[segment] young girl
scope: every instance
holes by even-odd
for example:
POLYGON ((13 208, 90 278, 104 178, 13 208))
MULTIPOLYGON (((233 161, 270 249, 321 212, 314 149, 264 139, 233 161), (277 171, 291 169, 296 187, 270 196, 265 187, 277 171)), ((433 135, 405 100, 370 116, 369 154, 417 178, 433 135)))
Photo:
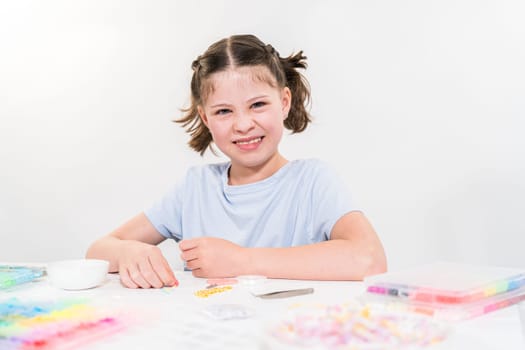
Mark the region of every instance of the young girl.
POLYGON ((181 182, 161 200, 108 235, 93 243, 86 257, 109 260, 111 272, 119 272, 122 283, 129 288, 157 288, 178 284, 177 280, 157 245, 169 237, 179 241, 182 259, 196 277, 226 277, 250 274, 264 275, 273 278, 331 280, 360 280, 367 275, 385 272, 386 258, 380 241, 367 219, 352 202, 344 184, 325 163, 314 159, 289 161, 277 150, 285 127, 294 133, 304 131, 311 119, 305 107, 310 95, 307 83, 297 69, 306 67, 306 57, 300 52, 284 58, 270 45, 266 45, 253 35, 237 35, 217 41, 192 63, 191 105, 179 122, 188 128, 191 138, 189 145, 202 155, 213 143, 229 158, 229 162, 191 168, 181 182))

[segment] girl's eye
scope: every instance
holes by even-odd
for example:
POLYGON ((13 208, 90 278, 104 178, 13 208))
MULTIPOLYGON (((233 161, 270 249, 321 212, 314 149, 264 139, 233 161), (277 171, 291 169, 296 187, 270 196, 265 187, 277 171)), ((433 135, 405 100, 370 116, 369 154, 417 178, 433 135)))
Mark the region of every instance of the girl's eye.
POLYGON ((266 105, 266 103, 262 101, 257 101, 259 102, 256 102, 252 104, 252 108, 258 108, 262 107, 266 105))
POLYGON ((225 116, 231 112, 231 110, 227 109, 220 109, 216 111, 215 114, 219 116, 225 116))

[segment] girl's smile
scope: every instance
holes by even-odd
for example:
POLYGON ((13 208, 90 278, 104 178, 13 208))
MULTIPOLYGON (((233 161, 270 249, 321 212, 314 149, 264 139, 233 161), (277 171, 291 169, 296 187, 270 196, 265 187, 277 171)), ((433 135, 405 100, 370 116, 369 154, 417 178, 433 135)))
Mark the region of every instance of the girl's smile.
POLYGON ((257 149, 257 148, 262 141, 264 137, 265 136, 259 136, 261 137, 246 138, 240 139, 232 142, 235 144, 239 147, 239 149, 248 151, 251 150, 257 149))

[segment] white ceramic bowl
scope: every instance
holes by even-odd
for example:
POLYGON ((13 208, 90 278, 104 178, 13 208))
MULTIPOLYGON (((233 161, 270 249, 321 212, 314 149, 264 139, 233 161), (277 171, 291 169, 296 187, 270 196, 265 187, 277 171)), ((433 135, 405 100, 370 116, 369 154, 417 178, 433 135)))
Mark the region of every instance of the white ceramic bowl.
POLYGON ((104 260, 90 259, 76 259, 72 260, 65 260, 48 263, 46 270, 50 283, 56 287, 67 290, 77 290, 88 289, 96 287, 103 283, 106 279, 109 267, 109 262, 104 260))

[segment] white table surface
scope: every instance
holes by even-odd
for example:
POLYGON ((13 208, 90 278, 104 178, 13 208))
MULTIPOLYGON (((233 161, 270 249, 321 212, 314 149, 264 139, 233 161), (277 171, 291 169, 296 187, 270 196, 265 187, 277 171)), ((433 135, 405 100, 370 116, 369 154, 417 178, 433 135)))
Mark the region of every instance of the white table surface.
MULTIPOLYGON (((102 285, 93 289, 81 291, 66 291, 55 288, 44 278, 9 291, 0 291, 0 301, 15 297, 21 300, 73 298, 85 298, 96 303, 105 304, 133 315, 134 321, 122 331, 97 342, 88 344, 85 348, 98 350, 115 349, 238 349, 296 349, 277 342, 268 334, 269 327, 276 324, 292 306, 303 304, 318 304, 329 305, 348 302, 365 292, 363 282, 343 282, 276 280, 269 280, 264 284, 266 289, 283 289, 313 287, 315 293, 284 299, 262 299, 253 296, 246 287, 235 285, 231 290, 204 298, 195 297, 194 292, 206 287, 206 280, 193 277, 190 272, 177 271, 176 275, 180 282, 178 288, 157 290, 128 289, 121 286, 117 275, 108 275, 108 280, 102 285), (211 319, 202 312, 204 308, 213 304, 237 304, 242 305, 253 311, 254 315, 246 319, 238 320, 219 321, 211 319)), ((500 350, 525 349, 517 304, 473 319, 450 324, 450 335, 442 342, 426 348, 434 350, 465 350, 469 349, 484 350, 500 350)))

